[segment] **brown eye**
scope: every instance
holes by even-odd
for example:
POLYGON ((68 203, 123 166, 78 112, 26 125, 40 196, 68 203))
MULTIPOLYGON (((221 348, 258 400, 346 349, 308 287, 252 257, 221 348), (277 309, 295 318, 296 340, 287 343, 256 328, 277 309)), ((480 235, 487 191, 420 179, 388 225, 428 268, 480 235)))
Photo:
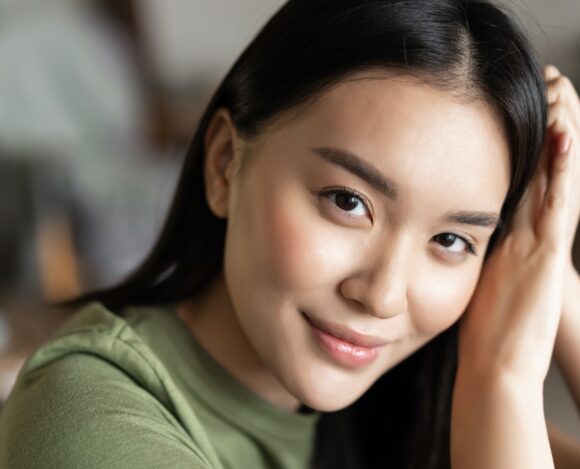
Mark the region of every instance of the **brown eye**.
POLYGON ((361 201, 357 197, 349 194, 343 193, 338 193, 335 198, 336 204, 338 207, 346 211, 350 211, 355 209, 361 201))
POLYGON ((447 249, 450 253, 456 254, 467 253, 476 254, 475 245, 463 237, 450 233, 443 233, 438 235, 434 236, 435 241, 447 249), (458 240, 460 243, 458 249, 449 249, 455 245, 458 240), (461 248, 461 242, 464 245, 461 248))
POLYGON ((456 236, 451 234, 452 233, 443 233, 445 234, 438 235, 435 237, 442 246, 448 247, 452 246, 457 238, 456 236))
POLYGON ((353 191, 346 188, 339 188, 320 192, 320 195, 330 199, 334 205, 335 205, 349 216, 357 218, 365 215, 365 211, 369 214, 370 212, 363 198, 353 191), (357 209, 362 210, 362 213, 356 213, 357 209))

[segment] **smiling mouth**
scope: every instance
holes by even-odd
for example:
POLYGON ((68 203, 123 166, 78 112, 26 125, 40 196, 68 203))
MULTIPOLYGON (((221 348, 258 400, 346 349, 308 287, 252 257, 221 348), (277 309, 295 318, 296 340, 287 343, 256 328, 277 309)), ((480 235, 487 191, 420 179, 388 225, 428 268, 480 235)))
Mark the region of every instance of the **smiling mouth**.
POLYGON ((319 328, 305 313, 302 313, 306 322, 309 326, 314 340, 323 351, 336 362, 343 366, 357 368, 366 366, 378 359, 381 351, 386 344, 378 346, 370 347, 357 345, 335 336, 324 330, 319 328))
POLYGON ((309 323, 320 330, 355 347, 368 348, 375 348, 383 346, 394 341, 389 341, 378 337, 359 333, 347 327, 318 319, 312 318, 305 313, 301 311, 302 314, 309 323))

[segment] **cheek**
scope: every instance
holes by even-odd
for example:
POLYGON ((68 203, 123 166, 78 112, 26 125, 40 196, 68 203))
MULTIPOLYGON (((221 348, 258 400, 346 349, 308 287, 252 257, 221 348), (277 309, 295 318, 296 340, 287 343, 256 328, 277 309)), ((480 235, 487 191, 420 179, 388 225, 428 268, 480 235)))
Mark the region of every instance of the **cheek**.
POLYGON ((459 267, 455 273, 443 276, 441 272, 426 274, 417 280, 413 294, 413 319, 416 327, 424 335, 436 335, 451 326, 464 312, 473 294, 478 277, 480 271, 466 272, 459 267))
POLYGON ((313 203, 308 203, 303 195, 292 195, 292 191, 277 190, 271 192, 272 195, 266 203, 257 230, 255 239, 258 243, 255 247, 262 252, 262 262, 269 275, 268 281, 283 289, 291 288, 304 290, 314 287, 324 281, 330 273, 334 270, 336 258, 336 248, 320 230, 320 224, 316 222, 316 217, 320 218, 313 203))

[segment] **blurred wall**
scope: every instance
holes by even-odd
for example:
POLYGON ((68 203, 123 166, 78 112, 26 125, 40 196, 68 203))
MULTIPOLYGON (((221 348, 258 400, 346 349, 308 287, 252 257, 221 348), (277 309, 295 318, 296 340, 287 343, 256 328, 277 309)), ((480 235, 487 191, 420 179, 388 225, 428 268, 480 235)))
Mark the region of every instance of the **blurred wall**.
POLYGON ((284 2, 280 0, 245 0, 241 1, 221 0, 165 0, 161 2, 157 0, 142 0, 142 20, 148 32, 148 43, 152 63, 160 79, 172 87, 186 86, 194 79, 205 81, 219 80, 261 27, 284 2))
POLYGON ((523 19, 532 26, 531 31, 537 48, 543 58, 548 62, 553 63, 574 80, 576 84, 580 83, 580 0, 517 0, 516 5, 523 19), (538 26, 544 31, 538 31, 538 26), (534 26, 536 20, 538 25, 534 26))
MULTIPOLYGON (((142 19, 148 30, 151 60, 161 80, 174 86, 184 85, 193 79, 208 80, 219 80, 258 30, 284 2, 280 0, 246 0, 242 1, 220 0, 163 0, 142 0, 142 19)), ((580 0, 505 0, 501 3, 513 8, 529 31, 539 52, 546 62, 553 62, 578 83, 580 79, 580 0)))

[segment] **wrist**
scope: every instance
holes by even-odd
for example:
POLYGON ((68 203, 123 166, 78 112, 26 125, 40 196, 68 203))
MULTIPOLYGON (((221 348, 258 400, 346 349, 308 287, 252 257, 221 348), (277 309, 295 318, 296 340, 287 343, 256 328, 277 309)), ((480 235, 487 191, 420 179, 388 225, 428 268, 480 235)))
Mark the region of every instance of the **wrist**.
POLYGON ((542 386, 536 382, 531 385, 507 373, 490 371, 483 375, 476 374, 466 368, 458 373, 453 392, 451 420, 451 461, 454 468, 485 469, 542 468, 553 467, 552 462, 545 420, 542 386))
POLYGON ((562 303, 562 313, 559 330, 563 327, 563 323, 574 320, 580 320, 580 276, 572 263, 570 262, 567 267, 564 279, 562 303))
POLYGON ((503 396, 506 400, 511 398, 528 401, 531 404, 537 403, 543 405, 543 388, 544 380, 540 377, 533 379, 529 377, 523 377, 507 370, 492 367, 472 366, 465 364, 459 366, 456 376, 454 391, 460 397, 464 397, 468 395, 479 399, 485 396, 503 396))

